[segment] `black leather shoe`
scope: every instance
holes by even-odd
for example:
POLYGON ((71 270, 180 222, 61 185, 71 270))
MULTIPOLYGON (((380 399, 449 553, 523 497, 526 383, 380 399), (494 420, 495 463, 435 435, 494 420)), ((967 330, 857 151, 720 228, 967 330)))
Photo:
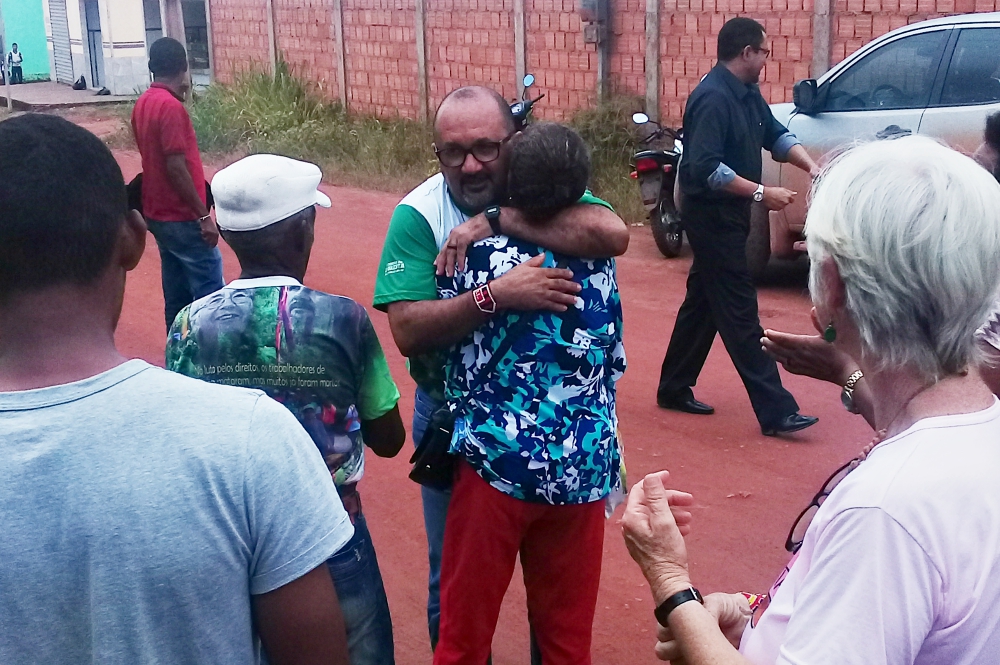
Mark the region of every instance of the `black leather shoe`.
POLYGON ((794 413, 784 418, 774 425, 770 427, 762 427, 762 433, 766 436, 774 436, 796 432, 811 426, 818 422, 818 417, 805 416, 798 413, 794 413))
POLYGON ((710 415, 714 413, 714 408, 693 398, 693 396, 685 399, 671 399, 660 397, 657 398, 657 403, 660 408, 669 409, 697 415, 710 415))

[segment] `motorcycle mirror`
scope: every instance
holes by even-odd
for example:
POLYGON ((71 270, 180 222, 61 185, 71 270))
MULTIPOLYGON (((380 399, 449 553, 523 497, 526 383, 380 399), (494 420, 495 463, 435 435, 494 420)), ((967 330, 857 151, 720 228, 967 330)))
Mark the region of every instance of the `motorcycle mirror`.
POLYGON ((651 119, 644 113, 638 112, 632 115, 632 119, 635 124, 640 125, 648 123, 651 119))
POLYGON ((523 79, 523 87, 526 88, 531 87, 535 81, 535 77, 531 74, 526 74, 523 79))

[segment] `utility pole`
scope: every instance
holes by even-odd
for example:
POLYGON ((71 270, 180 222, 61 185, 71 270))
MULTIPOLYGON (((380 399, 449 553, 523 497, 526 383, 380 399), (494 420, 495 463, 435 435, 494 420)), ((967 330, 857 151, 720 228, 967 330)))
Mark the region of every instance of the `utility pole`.
POLYGON ((3 75, 8 110, 12 110, 12 102, 10 78, 10 74, 7 70, 7 44, 5 26, 3 14, 2 0, 0 0, 0 58, 2 58, 2 63, 0 63, 0 71, 3 75))

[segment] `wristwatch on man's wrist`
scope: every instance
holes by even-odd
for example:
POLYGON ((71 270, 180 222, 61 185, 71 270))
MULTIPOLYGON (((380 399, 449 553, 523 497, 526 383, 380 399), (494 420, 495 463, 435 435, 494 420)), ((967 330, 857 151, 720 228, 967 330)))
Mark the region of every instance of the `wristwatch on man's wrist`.
POLYGON ((665 600, 654 610, 654 614, 659 624, 664 627, 668 626, 667 620, 670 613, 680 605, 690 601, 696 601, 704 605, 704 599, 698 590, 693 587, 691 587, 669 597, 665 600))
POLYGON ((501 207, 494 205, 489 207, 483 212, 489 224, 493 235, 503 235, 500 226, 501 207))
POLYGON ((756 202, 762 202, 764 193, 764 188, 763 184, 759 184, 756 189, 752 195, 752 199, 756 202))
POLYGON ((863 376, 863 372, 859 369, 854 372, 850 375, 842 389, 841 398, 843 404, 847 411, 853 414, 858 414, 859 411, 854 402, 853 395, 857 384, 863 376))

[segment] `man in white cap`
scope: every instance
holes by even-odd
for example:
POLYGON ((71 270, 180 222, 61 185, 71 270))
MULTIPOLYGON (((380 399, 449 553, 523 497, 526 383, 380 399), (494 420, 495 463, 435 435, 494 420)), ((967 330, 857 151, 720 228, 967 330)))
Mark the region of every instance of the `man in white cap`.
POLYGON ((234 249, 241 266, 240 278, 180 311, 170 331, 166 354, 168 369, 217 383, 261 389, 288 408, 308 431, 323 457, 355 528, 355 537, 328 561, 346 624, 351 665, 390 665, 394 662, 391 618, 380 572, 356 487, 364 472, 364 444, 381 457, 394 457, 403 445, 405 433, 397 407, 399 392, 389 371, 380 343, 364 308, 349 298, 315 291, 302 285, 313 243, 316 206, 330 207, 330 199, 317 189, 322 174, 316 165, 274 155, 251 155, 218 172, 212 182, 218 224, 224 240, 234 249))

